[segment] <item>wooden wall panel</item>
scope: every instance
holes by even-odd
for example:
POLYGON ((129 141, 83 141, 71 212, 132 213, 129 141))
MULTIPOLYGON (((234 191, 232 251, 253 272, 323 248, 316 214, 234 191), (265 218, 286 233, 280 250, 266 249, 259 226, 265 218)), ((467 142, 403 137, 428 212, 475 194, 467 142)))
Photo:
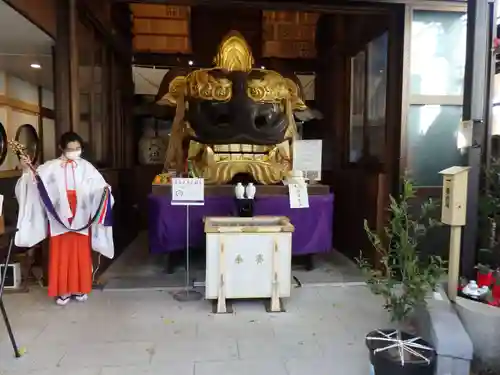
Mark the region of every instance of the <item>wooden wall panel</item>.
POLYGON ((134 18, 133 29, 134 34, 147 34, 170 35, 179 35, 184 36, 189 35, 189 24, 188 20, 182 20, 172 19, 167 21, 163 19, 134 18))
POLYGON ((293 58, 316 58, 315 36, 316 32, 316 27, 319 17, 318 13, 282 11, 263 11, 263 57, 293 58))
POLYGON ((190 49, 190 43, 188 37, 172 37, 149 35, 137 35, 134 37, 133 44, 134 50, 138 52, 170 53, 189 53, 190 49))
POLYGON ((152 4, 131 4, 130 6, 133 16, 133 47, 135 52, 174 53, 179 53, 186 54, 191 53, 190 26, 190 8, 183 6, 172 6, 152 4))

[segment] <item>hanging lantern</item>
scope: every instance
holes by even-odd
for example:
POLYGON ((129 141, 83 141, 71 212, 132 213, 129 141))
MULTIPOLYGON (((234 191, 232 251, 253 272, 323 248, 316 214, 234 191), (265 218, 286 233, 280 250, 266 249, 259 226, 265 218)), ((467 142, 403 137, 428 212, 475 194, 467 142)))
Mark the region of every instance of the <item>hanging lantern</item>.
POLYGON ((140 165, 148 165, 163 164, 165 157, 166 153, 167 145, 165 141, 162 137, 156 135, 154 127, 146 125, 144 129, 143 135, 139 141, 139 153, 138 157, 140 165))

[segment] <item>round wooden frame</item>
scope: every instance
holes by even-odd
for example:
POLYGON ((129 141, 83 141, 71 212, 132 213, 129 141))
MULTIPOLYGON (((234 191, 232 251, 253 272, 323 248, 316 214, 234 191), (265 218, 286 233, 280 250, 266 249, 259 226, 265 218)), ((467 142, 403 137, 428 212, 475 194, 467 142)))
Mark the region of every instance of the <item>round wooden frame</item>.
POLYGON ((6 131, 2 123, 0 121, 0 165, 2 165, 5 161, 7 156, 8 146, 8 141, 6 131))
POLYGON ((18 129, 16 133, 15 140, 18 142, 22 143, 26 146, 28 155, 31 159, 32 163, 34 164, 38 161, 39 153, 39 138, 35 128, 29 124, 22 124, 18 129), (28 132, 32 140, 30 144, 25 144, 20 140, 22 132, 28 132))

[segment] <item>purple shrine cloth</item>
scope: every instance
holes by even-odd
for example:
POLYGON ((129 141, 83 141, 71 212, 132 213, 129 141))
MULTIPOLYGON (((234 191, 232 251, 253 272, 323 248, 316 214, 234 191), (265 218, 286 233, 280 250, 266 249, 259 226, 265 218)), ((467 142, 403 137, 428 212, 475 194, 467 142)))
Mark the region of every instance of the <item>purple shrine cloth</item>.
MULTIPOLYGON (((292 236, 292 255, 300 255, 329 252, 332 248, 333 207, 334 199, 333 194, 325 195, 309 195, 309 208, 291 209, 288 196, 264 196, 256 197, 254 205, 254 215, 286 216, 290 218, 291 222, 296 228, 292 236)), ((151 253, 166 253, 185 250, 186 245, 186 206, 171 205, 171 196, 161 196, 150 194, 148 198, 149 232, 149 247, 151 253)), ((203 218, 209 216, 234 216, 236 209, 233 197, 210 196, 205 198, 205 204, 201 206, 189 206, 190 230, 190 247, 204 247, 204 227, 203 218)))

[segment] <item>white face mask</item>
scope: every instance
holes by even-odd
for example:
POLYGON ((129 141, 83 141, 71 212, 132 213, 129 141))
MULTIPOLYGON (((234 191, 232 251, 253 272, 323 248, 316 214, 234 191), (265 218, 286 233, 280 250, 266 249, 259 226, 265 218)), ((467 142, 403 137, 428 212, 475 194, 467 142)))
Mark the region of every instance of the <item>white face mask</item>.
POLYGON ((69 151, 65 153, 65 157, 69 160, 75 160, 80 159, 81 154, 81 150, 77 150, 79 151, 69 151))

